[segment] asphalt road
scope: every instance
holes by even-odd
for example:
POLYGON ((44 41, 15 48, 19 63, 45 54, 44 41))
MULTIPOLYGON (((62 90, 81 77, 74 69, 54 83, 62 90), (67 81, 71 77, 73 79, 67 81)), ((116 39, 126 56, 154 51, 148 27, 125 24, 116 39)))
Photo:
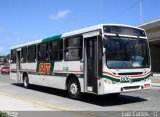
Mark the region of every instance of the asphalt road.
POLYGON ((144 90, 136 92, 124 93, 123 93, 117 98, 111 98, 107 96, 99 96, 91 94, 83 94, 83 96, 81 100, 73 100, 68 98, 67 93, 66 91, 51 88, 40 86, 32 85, 30 89, 25 89, 22 84, 18 83, 14 81, 9 78, 9 75, 0 75, 0 93, 4 93, 10 96, 16 97, 19 99, 30 100, 30 102, 34 102, 42 106, 44 106, 48 108, 52 108, 58 111, 79 111, 87 113, 91 113, 91 115, 97 115, 99 112, 101 116, 105 116, 106 112, 111 111, 160 111, 160 87, 153 87, 149 90, 144 90))

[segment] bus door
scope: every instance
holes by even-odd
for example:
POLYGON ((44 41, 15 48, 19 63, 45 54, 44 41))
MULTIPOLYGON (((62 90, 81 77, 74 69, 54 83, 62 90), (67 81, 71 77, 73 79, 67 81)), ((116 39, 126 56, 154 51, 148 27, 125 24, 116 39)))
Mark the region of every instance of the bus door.
POLYGON ((20 66, 21 60, 21 49, 17 49, 16 58, 16 65, 17 77, 17 81, 18 81, 22 80, 20 78, 20 68, 21 64, 20 66))
POLYGON ((99 31, 94 32, 88 33, 83 35, 84 41, 84 67, 85 71, 84 74, 85 72, 84 78, 85 76, 85 86, 86 92, 91 92, 98 93, 98 88, 97 84, 98 86, 97 80, 101 77, 102 73, 102 40, 99 35, 100 35, 99 31))

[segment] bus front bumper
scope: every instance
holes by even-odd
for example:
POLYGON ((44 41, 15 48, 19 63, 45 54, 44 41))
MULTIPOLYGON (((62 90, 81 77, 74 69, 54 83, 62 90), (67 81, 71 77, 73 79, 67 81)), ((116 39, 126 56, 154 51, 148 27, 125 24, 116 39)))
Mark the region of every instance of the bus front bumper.
POLYGON ((111 84, 104 82, 104 79, 101 79, 103 80, 98 82, 99 86, 98 92, 100 96, 101 95, 115 93, 119 93, 128 92, 141 90, 146 89, 150 89, 151 87, 151 80, 150 80, 143 82, 142 81, 130 83, 121 83, 111 84))

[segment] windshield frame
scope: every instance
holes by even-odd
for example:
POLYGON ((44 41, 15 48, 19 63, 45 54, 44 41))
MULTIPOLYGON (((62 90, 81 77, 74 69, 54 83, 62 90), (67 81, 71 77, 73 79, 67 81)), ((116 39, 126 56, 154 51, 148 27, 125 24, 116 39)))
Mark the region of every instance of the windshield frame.
POLYGON ((149 45, 147 37, 132 36, 127 36, 115 34, 116 35, 109 35, 111 34, 107 35, 109 34, 104 34, 103 37, 103 42, 103 46, 105 50, 105 63, 107 67, 107 68, 112 69, 143 69, 141 68, 145 69, 143 68, 150 68, 151 66, 150 52, 149 45), (147 66, 146 64, 146 67, 145 66, 139 67, 134 67, 136 66, 130 67, 125 67, 121 68, 117 67, 119 68, 114 67, 116 68, 108 66, 107 62, 108 60, 108 49, 107 51, 108 47, 108 40, 107 42, 107 46, 106 48, 104 44, 105 42, 104 41, 106 41, 106 39, 104 39, 109 37, 116 37, 120 39, 120 40, 124 38, 129 38, 127 39, 131 38, 129 39, 133 38, 134 40, 137 39, 146 39, 147 43, 146 42, 147 46, 147 50, 148 48, 146 55, 147 57, 148 55, 148 59, 147 63, 145 63, 149 65, 147 66))
POLYGON ((124 26, 110 25, 104 25, 103 28, 103 32, 105 33, 114 34, 127 35, 125 34, 132 36, 130 35, 134 36, 137 36, 146 37, 146 33, 145 33, 144 29, 137 28, 128 26, 124 26))

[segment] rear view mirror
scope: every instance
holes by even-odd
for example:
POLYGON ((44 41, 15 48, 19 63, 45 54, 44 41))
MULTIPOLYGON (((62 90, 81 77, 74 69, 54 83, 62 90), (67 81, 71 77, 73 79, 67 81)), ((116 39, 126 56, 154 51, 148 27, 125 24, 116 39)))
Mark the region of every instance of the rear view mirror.
POLYGON ((106 36, 104 36, 103 42, 103 46, 106 47, 108 46, 108 37, 106 36))

